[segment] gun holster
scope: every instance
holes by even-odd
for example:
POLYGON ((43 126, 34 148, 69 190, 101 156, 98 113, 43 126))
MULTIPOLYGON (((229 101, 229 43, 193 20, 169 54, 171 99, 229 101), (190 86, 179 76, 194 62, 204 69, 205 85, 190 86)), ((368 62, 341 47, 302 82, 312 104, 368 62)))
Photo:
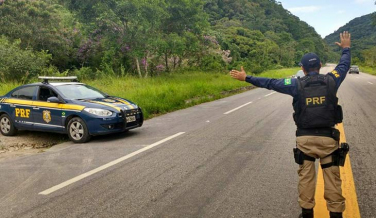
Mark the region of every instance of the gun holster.
POLYGON ((309 156, 304 154, 302 151, 297 148, 294 148, 293 150, 295 162, 300 165, 301 165, 305 162, 303 161, 306 160, 314 162, 315 160, 315 158, 309 156))
POLYGON ((341 143, 339 147, 336 151, 331 154, 332 158, 332 162, 327 164, 323 164, 321 165, 322 169, 324 169, 333 166, 344 166, 345 164, 346 157, 349 151, 349 145, 346 143, 341 143))
POLYGON ((340 148, 338 150, 338 166, 344 166, 345 164, 346 157, 349 151, 349 145, 346 143, 341 143, 340 148))
POLYGON ((296 163, 300 165, 302 165, 304 162, 304 153, 297 148, 294 148, 293 150, 295 162, 296 163))

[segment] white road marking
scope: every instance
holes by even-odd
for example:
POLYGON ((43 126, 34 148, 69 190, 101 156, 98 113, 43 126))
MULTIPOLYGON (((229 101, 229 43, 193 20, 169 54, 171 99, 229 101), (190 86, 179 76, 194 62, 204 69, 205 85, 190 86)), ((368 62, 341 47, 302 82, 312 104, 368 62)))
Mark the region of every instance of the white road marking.
POLYGON ((367 82, 372 85, 374 83, 371 82, 367 82))
POLYGON ((132 153, 117 159, 104 165, 92 170, 73 178, 53 187, 39 193, 41 195, 48 195, 56 191, 72 184, 92 175, 99 172, 104 170, 119 163, 137 155, 152 148, 179 136, 185 133, 186 132, 181 132, 176 134, 159 141, 155 143, 145 147, 132 153))
POLYGON ((270 93, 264 96, 265 97, 267 97, 276 93, 277 92, 273 92, 271 93, 270 93))
POLYGON ((225 113, 223 114, 227 115, 233 112, 246 106, 253 103, 254 102, 249 102, 240 106, 225 113))

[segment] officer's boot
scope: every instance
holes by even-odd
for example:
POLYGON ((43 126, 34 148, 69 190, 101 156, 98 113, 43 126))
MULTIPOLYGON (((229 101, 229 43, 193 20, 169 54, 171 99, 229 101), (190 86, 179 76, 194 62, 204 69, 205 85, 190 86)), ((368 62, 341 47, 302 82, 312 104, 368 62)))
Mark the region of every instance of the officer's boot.
POLYGON ((340 212, 330 212, 330 218, 343 218, 342 213, 340 212))
POLYGON ((299 217, 300 218, 314 218, 314 214, 313 209, 308 209, 302 208, 302 212, 299 217))

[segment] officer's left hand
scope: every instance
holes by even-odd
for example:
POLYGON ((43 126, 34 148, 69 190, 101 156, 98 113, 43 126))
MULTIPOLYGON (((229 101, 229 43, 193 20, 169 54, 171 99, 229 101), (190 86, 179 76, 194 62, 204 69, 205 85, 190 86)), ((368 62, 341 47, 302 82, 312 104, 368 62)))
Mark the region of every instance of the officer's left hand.
POLYGON ((245 81, 247 75, 245 71, 244 70, 243 66, 242 65, 241 70, 242 71, 232 70, 230 72, 231 77, 240 81, 245 81))

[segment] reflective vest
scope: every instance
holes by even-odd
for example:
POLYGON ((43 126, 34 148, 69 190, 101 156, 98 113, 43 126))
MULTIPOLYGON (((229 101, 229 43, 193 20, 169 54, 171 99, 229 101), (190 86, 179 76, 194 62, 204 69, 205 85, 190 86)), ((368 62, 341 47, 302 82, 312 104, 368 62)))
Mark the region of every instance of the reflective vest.
POLYGON ((334 124, 341 123, 343 118, 342 113, 342 108, 338 104, 338 99, 336 95, 337 91, 336 85, 334 79, 329 75, 308 75, 302 78, 298 78, 298 97, 293 101, 294 112, 293 117, 298 128, 306 129, 315 128, 327 128, 334 127, 334 124))

